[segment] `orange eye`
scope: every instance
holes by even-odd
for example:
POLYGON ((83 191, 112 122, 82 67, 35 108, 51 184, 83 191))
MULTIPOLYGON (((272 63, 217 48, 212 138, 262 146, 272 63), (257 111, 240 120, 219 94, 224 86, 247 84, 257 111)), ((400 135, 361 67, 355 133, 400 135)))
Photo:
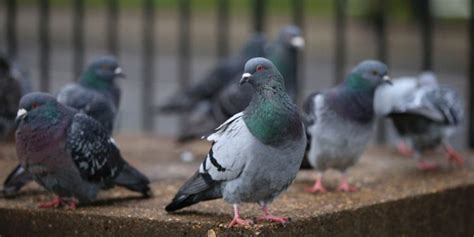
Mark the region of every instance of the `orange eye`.
POLYGON ((259 72, 264 70, 263 66, 262 65, 258 65, 256 68, 256 71, 259 72))

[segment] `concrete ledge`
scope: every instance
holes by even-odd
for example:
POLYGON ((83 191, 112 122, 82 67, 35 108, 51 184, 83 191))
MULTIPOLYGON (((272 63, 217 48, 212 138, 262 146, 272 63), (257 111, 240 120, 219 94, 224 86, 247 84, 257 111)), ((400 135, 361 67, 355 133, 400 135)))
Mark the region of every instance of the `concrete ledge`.
MULTIPOLYGON (((257 224, 249 228, 227 228, 226 225, 231 218, 232 208, 220 200, 201 203, 175 214, 168 214, 162 209, 172 197, 179 186, 196 168, 201 157, 194 162, 184 163, 179 158, 179 153, 184 150, 190 150, 198 154, 204 154, 208 149, 207 143, 196 143, 184 148, 177 146, 167 139, 145 138, 136 136, 121 136, 118 141, 127 159, 152 178, 155 195, 152 199, 142 199, 132 192, 117 188, 102 193, 97 203, 74 210, 43 210, 36 208, 36 203, 54 197, 34 184, 28 185, 15 199, 0 199, 0 236, 7 236, 188 236, 231 236, 250 235, 273 236, 468 236, 474 235, 474 174, 472 154, 465 153, 468 162, 465 168, 459 169, 445 167, 438 172, 420 172, 416 169, 413 161, 398 156, 385 149, 371 148, 364 156, 360 163, 350 171, 351 179, 361 190, 356 193, 330 193, 319 195, 303 193, 303 188, 312 184, 313 171, 302 171, 288 191, 278 198, 272 206, 274 213, 291 217, 292 221, 285 226, 276 224, 257 224)), ((4 179, 8 170, 15 165, 14 148, 9 145, 0 145, 0 179, 4 179)), ((260 214, 257 205, 243 205, 243 216, 250 218, 260 214)), ((331 172, 325 175, 328 186, 334 186, 337 175, 331 172)))

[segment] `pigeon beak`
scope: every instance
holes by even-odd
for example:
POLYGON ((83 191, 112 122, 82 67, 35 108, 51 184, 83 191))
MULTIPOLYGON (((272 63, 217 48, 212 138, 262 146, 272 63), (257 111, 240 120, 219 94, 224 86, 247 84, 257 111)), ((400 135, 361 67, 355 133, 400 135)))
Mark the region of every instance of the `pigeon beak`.
POLYGON ((305 41, 303 37, 299 36, 292 38, 290 43, 291 43, 292 46, 296 48, 300 49, 304 48, 305 44, 305 41))
POLYGON ((383 83, 390 84, 388 85, 393 85, 393 84, 389 76, 388 75, 384 75, 386 76, 383 76, 383 83))
POLYGON ((126 78, 126 75, 123 73, 123 69, 121 67, 117 67, 114 71, 115 76, 118 77, 122 78, 126 78))
POLYGON ((15 121, 15 125, 18 126, 21 121, 25 118, 27 114, 27 110, 26 110, 22 108, 18 110, 17 115, 15 121))
POLYGON ((247 82, 252 78, 252 74, 248 73, 244 73, 242 76, 241 80, 240 81, 240 85, 241 85, 247 82))

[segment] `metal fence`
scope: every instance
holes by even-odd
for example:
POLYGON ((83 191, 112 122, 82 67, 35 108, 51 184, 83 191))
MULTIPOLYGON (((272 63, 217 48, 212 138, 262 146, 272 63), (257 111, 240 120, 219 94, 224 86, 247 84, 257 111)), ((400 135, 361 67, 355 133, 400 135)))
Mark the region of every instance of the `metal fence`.
MULTIPOLYGON (((157 52, 156 46, 159 40, 154 38, 155 13, 156 9, 155 0, 141 0, 143 18, 142 23, 142 78, 143 82, 142 93, 142 113, 153 110, 154 93, 153 86, 156 80, 156 70, 153 66, 157 52)), ((192 12, 190 0, 178 0, 179 29, 178 34, 179 47, 178 52, 178 62, 179 67, 178 80, 179 86, 182 88, 188 85, 190 80, 191 55, 191 46, 190 21, 192 12)), ((50 87, 50 52, 51 48, 50 31, 50 0, 38 0, 38 35, 40 50, 39 54, 40 90, 48 91, 50 87)), ((337 82, 343 79, 347 57, 347 38, 346 40, 348 0, 334 0, 334 31, 335 35, 334 52, 334 81, 337 82)), ((73 0, 71 6, 73 10, 72 44, 73 48, 73 75, 79 75, 84 65, 84 39, 85 35, 84 22, 85 0, 73 0)), ((433 20, 430 0, 418 0, 420 15, 420 39, 422 51, 422 70, 432 69, 433 61, 433 20)), ((216 58, 223 58, 229 54, 229 0, 216 0, 216 41, 216 58)), ((379 60, 386 62, 388 58, 387 41, 387 17, 389 1, 385 0, 376 1, 373 29, 376 37, 376 54, 379 60)), ((106 44, 108 53, 115 55, 119 55, 118 23, 120 19, 119 0, 107 0, 106 13, 107 17, 106 44)), ((10 57, 15 57, 18 51, 17 34, 17 16, 18 0, 5 0, 5 25, 6 33, 5 38, 7 53, 10 57)), ((469 118, 474 118, 474 95, 470 92, 474 90, 474 0, 470 0, 469 40, 469 60, 467 76, 468 80, 468 102, 469 118)), ((266 15, 267 0, 249 0, 253 10, 253 16, 252 27, 255 32, 264 32, 266 15)), ((305 0, 290 0, 293 23, 304 29, 305 25, 304 9, 306 4, 305 0)), ((468 146, 474 149, 474 119, 469 119, 468 125, 469 131, 468 146)), ((143 116, 142 127, 147 132, 153 129, 153 119, 149 116, 143 116)), ((385 136, 382 132, 377 135, 381 142, 385 136)))

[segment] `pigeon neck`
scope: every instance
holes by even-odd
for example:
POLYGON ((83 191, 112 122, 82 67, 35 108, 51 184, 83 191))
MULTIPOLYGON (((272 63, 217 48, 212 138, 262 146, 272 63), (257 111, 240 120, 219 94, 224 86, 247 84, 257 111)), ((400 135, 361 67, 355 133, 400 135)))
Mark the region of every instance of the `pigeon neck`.
POLYGON ((280 72, 285 80, 284 79, 285 86, 291 96, 296 94, 296 89, 293 83, 296 79, 297 67, 297 49, 281 44, 275 44, 274 47, 269 56, 269 58, 280 72))
POLYGON ((86 71, 83 75, 80 80, 80 84, 86 87, 98 90, 108 90, 112 88, 113 86, 113 82, 106 79, 102 78, 92 71, 86 71))
POLYGON ((287 94, 284 91, 284 87, 282 84, 280 87, 264 86, 258 88, 251 101, 248 107, 245 109, 243 118, 250 132, 264 144, 277 145, 289 140, 296 140, 300 138, 302 134, 302 127, 300 117, 295 105, 291 101, 287 94))

